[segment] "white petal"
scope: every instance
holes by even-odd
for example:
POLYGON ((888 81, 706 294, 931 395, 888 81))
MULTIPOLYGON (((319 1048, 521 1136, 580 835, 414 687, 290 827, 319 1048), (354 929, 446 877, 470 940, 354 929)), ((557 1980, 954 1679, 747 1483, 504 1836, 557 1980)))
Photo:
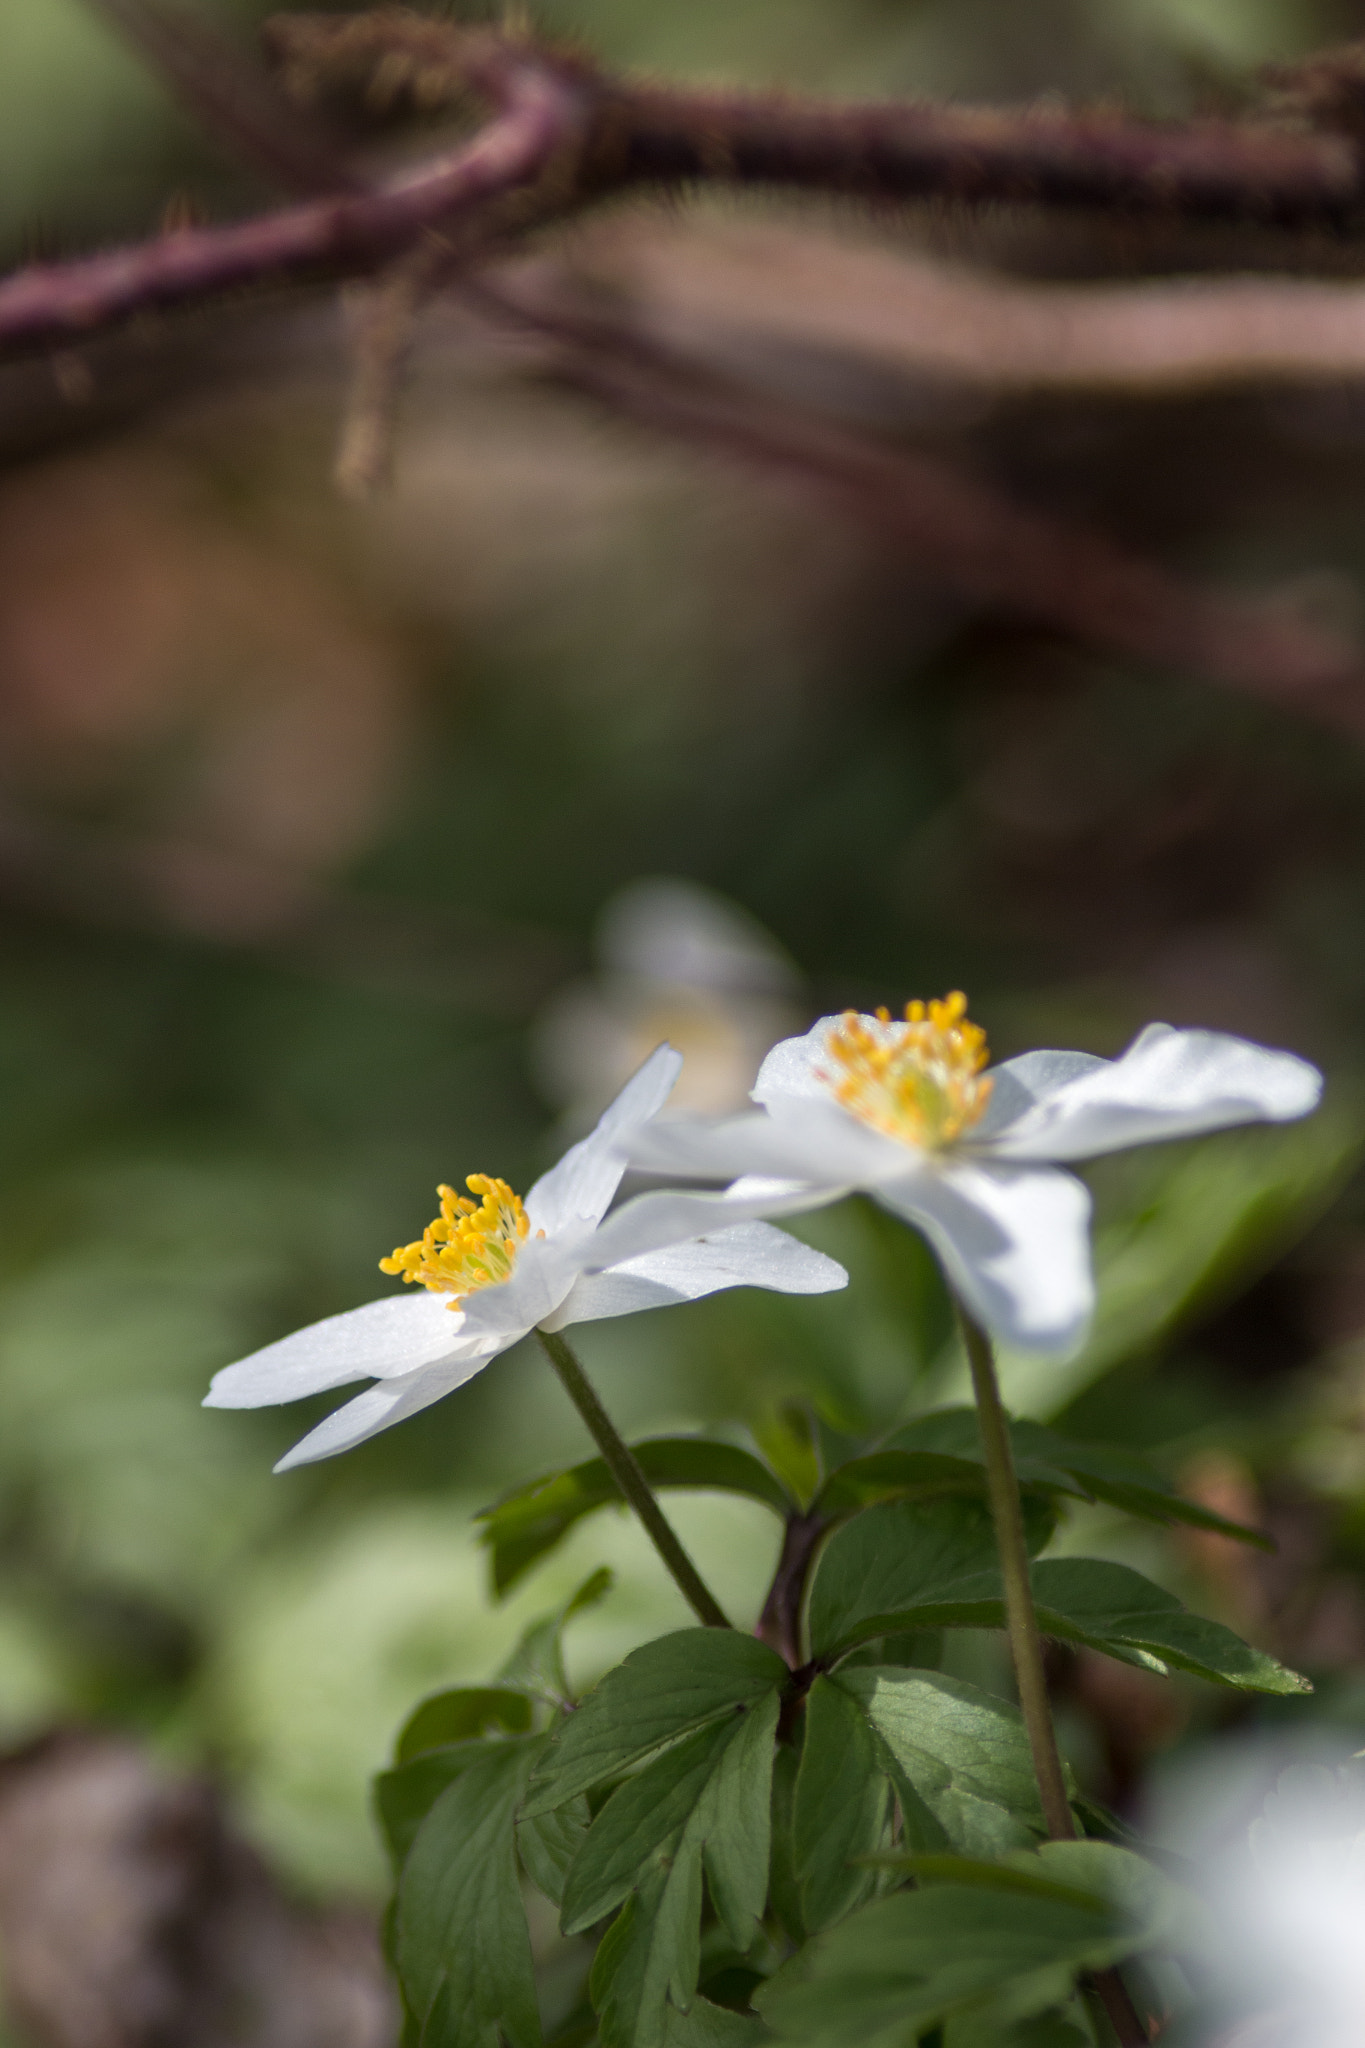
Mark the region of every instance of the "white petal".
POLYGON ((829 1098, 828 1085, 818 1077, 819 1070, 825 1065, 827 1040, 830 1030, 839 1024, 846 1012, 820 1018, 804 1036, 785 1039, 772 1048, 764 1058, 751 1093, 753 1101, 769 1106, 781 1098, 829 1098))
POLYGON ((750 1175, 815 1183, 874 1186, 886 1179, 900 1179, 919 1155, 916 1149, 872 1129, 824 1093, 819 1097, 776 1097, 772 1109, 719 1120, 671 1119, 640 1132, 631 1145, 631 1160, 638 1165, 687 1177, 729 1180, 750 1175))
POLYGON ((849 1276, 838 1263, 763 1222, 745 1222, 709 1236, 654 1252, 580 1279, 556 1317, 546 1325, 553 1329, 669 1304, 691 1301, 730 1287, 748 1285, 791 1294, 819 1294, 846 1287, 849 1276))
POLYGON ((511 1343, 552 1313, 561 1303, 583 1268, 583 1258, 574 1250, 576 1240, 591 1246, 597 1234, 588 1226, 583 1226, 580 1240, 530 1239, 522 1243, 511 1274, 505 1281, 482 1288, 465 1297, 463 1327, 467 1340, 481 1345, 494 1340, 511 1343))
POLYGON ((605 1111, 592 1133, 570 1149, 531 1189, 524 1204, 533 1227, 551 1237, 576 1222, 597 1222, 606 1212, 624 1172, 627 1158, 625 1143, 637 1127, 648 1123, 668 1098, 682 1066, 682 1055, 666 1044, 658 1046, 605 1111))
POLYGON ((967 1161, 960 1157, 934 1171, 921 1172, 894 1188, 878 1189, 878 1200, 924 1233, 942 1262, 950 1282, 975 1317, 998 1338, 1017 1348, 1064 1356, 1079 1344, 1092 1312, 1094 1293, 1088 1232, 1089 1192, 1071 1175, 1042 1168, 967 1161))
POLYGON ((1112 1064, 1098 1056, 1077 1051, 1035 1050, 1004 1062, 988 1070, 993 1090, 984 1116, 971 1134, 973 1144, 997 1135, 1026 1112, 1077 1079, 1112 1064))
POLYGON ((278 1473, 344 1452, 428 1407, 479 1374, 497 1352, 489 1352, 482 1356, 380 1382, 341 1406, 294 1446, 273 1468, 278 1473))
POLYGON ((450 1310, 449 1299, 423 1289, 412 1289, 317 1322, 218 1371, 203 1405, 222 1408, 248 1408, 285 1403, 368 1377, 399 1377, 459 1353, 464 1347, 464 1316, 450 1310))
POLYGON ((714 1237, 734 1224, 765 1216, 801 1213, 843 1198, 849 1187, 755 1180, 741 1195, 665 1189, 638 1195, 606 1218, 579 1254, 583 1272, 601 1272, 701 1237, 714 1237))
POLYGON ((1038 1102, 990 1141, 990 1151, 997 1157, 1025 1160, 1074 1160, 1144 1142, 1194 1135, 1247 1122, 1292 1120, 1310 1112, 1319 1100, 1323 1081, 1316 1069, 1293 1054, 1268 1050, 1232 1035, 1150 1025, 1121 1058, 1087 1072, 1038 1102))

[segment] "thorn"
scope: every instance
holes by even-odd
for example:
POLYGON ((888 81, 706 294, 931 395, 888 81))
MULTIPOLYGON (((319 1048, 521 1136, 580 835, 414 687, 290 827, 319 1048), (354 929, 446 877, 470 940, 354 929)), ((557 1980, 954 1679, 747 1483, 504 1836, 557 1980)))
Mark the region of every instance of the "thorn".
POLYGON ((351 288, 344 299, 352 322, 354 363, 333 472, 338 491, 353 503, 366 503, 381 493, 391 483, 398 403, 418 317, 451 252, 443 242, 427 241, 396 263, 373 284, 351 288))
POLYGON ((207 216, 192 194, 183 189, 172 194, 165 203, 160 217, 160 231, 162 235, 172 235, 204 224, 207 216))

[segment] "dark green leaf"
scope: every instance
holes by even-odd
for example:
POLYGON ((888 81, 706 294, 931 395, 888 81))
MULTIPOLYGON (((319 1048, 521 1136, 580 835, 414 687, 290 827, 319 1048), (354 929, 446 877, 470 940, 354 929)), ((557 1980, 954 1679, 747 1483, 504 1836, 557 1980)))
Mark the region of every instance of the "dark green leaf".
POLYGON ((524 1693, 501 1688, 461 1688, 441 1692, 420 1703, 399 1734, 395 1752, 395 1764, 400 1766, 428 1751, 482 1736, 495 1727, 517 1734, 530 1730, 533 1704, 524 1693))
MULTIPOLYGON (((562 1540, 583 1516, 601 1507, 625 1503, 603 1460, 593 1459, 561 1473, 530 1482, 482 1512, 482 1542, 491 1550, 494 1589, 500 1595, 562 1540)), ((784 1518, 797 1504, 770 1469, 750 1453, 734 1445, 699 1438, 679 1437, 647 1440, 632 1447, 651 1485, 733 1492, 760 1501, 784 1518)))
POLYGON ((1113 1844, 1075 1840, 1037 1844, 993 1860, 953 1855, 890 1852, 876 1859, 882 1866, 902 1870, 922 1884, 944 1883, 1031 1894, 1118 1915, 1133 1935, 1133 1946, 1187 1951, 1204 1935, 1205 1911, 1198 1898, 1142 1856, 1113 1844))
POLYGON ((672 1854, 734 1732, 728 1720, 713 1720, 680 1740, 614 1791, 594 1821, 566 1879, 561 1927, 567 1936, 580 1932, 613 1911, 633 1888, 651 1859, 672 1854))
POLYGON ((553 1904, 561 1905, 567 1872, 586 1835, 590 1816, 586 1799, 580 1796, 563 1807, 517 1822, 517 1848, 523 1868, 530 1879, 553 1904))
POLYGON ((1175 1597, 1128 1567, 1094 1559, 1064 1558, 1036 1564, 1032 1574, 1040 1624, 1046 1632, 1083 1643, 1157 1668, 1176 1667, 1212 1681, 1241 1689, 1279 1694, 1311 1692, 1309 1681, 1243 1641, 1221 1624, 1189 1613, 1175 1597))
POLYGON ((1062 1903, 1097 1908, 1098 1903, 1093 1894, 1083 1888, 1047 1878, 1041 1871, 1035 1873, 1003 1862, 948 1853, 895 1851, 877 1856, 876 1864, 914 1878, 918 1884, 951 1883, 1058 1900, 1062 1903))
POLYGON ((755 2002, 770 2025, 784 2038, 860 2047, 869 2037, 895 2029, 902 2039, 1009 1986, 1015 2017, 1056 2004, 1067 1996, 1075 1970, 1103 1967, 1129 1951, 1135 1942, 1117 1914, 1106 1908, 955 1885, 937 1885, 873 1901, 812 1942, 757 1994, 755 2002))
POLYGON ((1164 1947, 1180 1951, 1197 1944, 1205 1923, 1205 1910, 1194 1893, 1174 1881, 1143 1856, 1111 1843, 1078 1840, 1044 1843, 1028 1854, 1015 1853, 1006 1860, 1018 1870, 1040 1865, 1046 1878, 1088 1890, 1124 1917, 1141 1948, 1164 1947))
POLYGON ((794 1837, 795 1788, 799 1769, 798 1753, 785 1743, 776 1750, 773 1770, 771 1812, 771 1842, 769 1884, 771 1905, 788 1937, 797 1945, 805 1941, 807 1934, 801 1906, 799 1881, 796 1867, 794 1837))
POLYGON ((814 1504, 818 1511, 837 1517, 887 1498, 934 1499, 949 1495, 966 1495, 983 1501, 986 1497, 984 1465, 979 1461, 934 1452, 883 1448, 846 1462, 828 1477, 814 1504))
POLYGON ((604 1566, 591 1574, 560 1609, 530 1625, 498 1675, 508 1687, 523 1690, 558 1707, 569 1700, 569 1686, 563 1663, 562 1638, 565 1625, 574 1616, 600 1601, 613 1586, 613 1573, 604 1566))
POLYGON ((719 1918, 739 1951, 750 1946, 765 1902, 769 1854, 770 1786, 779 1697, 775 1689, 745 1711, 697 1728, 615 1790, 593 1824, 566 1881, 562 1924, 567 1934, 587 1928, 624 1899, 623 1911, 605 1938, 593 1971, 593 1997, 602 2018, 602 2041, 626 2048, 657 2048, 668 2028, 667 2005, 684 2012, 695 2002, 699 1965, 703 1870, 719 1918))
POLYGON ((704 1866, 714 1910, 736 1949, 742 1952, 752 1944, 766 1902, 770 1861, 771 1785, 780 1698, 776 1690, 745 1711, 738 1729, 733 1732, 688 1831, 702 1842, 704 1866))
POLYGON ((938 1618, 926 1610, 952 1604, 960 1583, 978 1589, 981 1576, 995 1570, 995 1541, 988 1510, 973 1499, 944 1499, 929 1503, 888 1503, 865 1510, 833 1535, 820 1558, 811 1592, 809 1622, 812 1651, 821 1657, 893 1628, 934 1625, 938 1618), (925 1608, 925 1621, 897 1619, 875 1629, 865 1624, 882 1617, 916 1613, 925 1608))
POLYGON ((671 2005, 666 2009, 664 2039, 665 2048, 753 2048, 767 2038, 766 2031, 759 2019, 714 2004, 697 1995, 684 2015, 671 2005))
POLYGON ((1064 1467, 1080 1491, 1142 1518, 1164 1524, 1180 1524, 1216 1532, 1265 1550, 1274 1550, 1273 1540, 1264 1533, 1220 1515, 1180 1495, 1167 1479, 1145 1460, 1133 1454, 1103 1446, 1074 1443, 1036 1423, 1020 1421, 1012 1425, 1019 1454, 1026 1463, 1043 1456, 1064 1467))
POLYGON ((687 2008, 694 1998, 699 1959, 698 1933, 702 1891, 700 1856, 689 1852, 669 1862, 661 1859, 630 1897, 600 1945, 591 1973, 590 1988, 599 2016, 602 2048, 660 2048, 665 2038, 670 1989, 678 2009, 687 2008))
MULTIPOLYGON (((894 1431, 880 1447, 883 1452, 941 1457, 981 1467, 985 1464, 976 1409, 962 1405, 930 1412, 894 1431)), ((1041 1483, 1072 1490, 1065 1461, 1049 1459, 1041 1444, 1034 1447, 1029 1460, 1029 1476, 1041 1483)), ((1016 1432, 1029 1426, 1010 1421, 1017 1462, 1028 1455, 1016 1432)), ((1049 1437, 1052 1432, 1042 1431, 1042 1437, 1049 1437)))
MULTIPOLYGON (((814 1653, 830 1659, 871 1638, 921 1627, 1003 1627, 1003 1602, 988 1519, 969 1501, 942 1500, 934 1503, 886 1503, 864 1511, 834 1535, 819 1562, 810 1601, 810 1631, 814 1653)), ((1215 1622, 1190 1614, 1175 1597, 1127 1567, 1095 1559, 1065 1558, 1034 1564, 1032 1578, 1039 1623, 1046 1633, 1161 1672, 1173 1667, 1240 1689, 1283 1694, 1312 1690, 1306 1681, 1215 1622)))
POLYGON ((624 1770, 668 1742, 739 1707, 752 1705, 785 1683, 790 1673, 780 1657, 755 1639, 733 1630, 695 1628, 671 1633, 633 1652, 592 1690, 560 1728, 527 1803, 527 1815, 555 1807, 624 1770))
POLYGON ((1030 1844, 1044 1828, 1026 1735, 1018 1708, 967 1683, 935 1673, 889 1668, 843 1667, 833 1682, 859 1706, 876 1738, 901 1801, 907 1839, 926 1851, 950 1845, 971 1854, 986 1855, 1030 1844))
POLYGON ((530 1948, 514 1852, 513 1819, 546 1737, 526 1737, 485 1744, 437 1800, 420 1829, 405 1862, 399 1888, 397 1950, 400 1977, 409 2006, 441 2048, 497 2048, 501 2039, 515 2048, 539 2048, 540 2034, 530 1948))
MULTIPOLYGON (((950 2017, 942 2033, 942 2048, 1091 2048, 1094 2034, 1074 2022, 1066 2009, 1056 2007, 1011 2024, 1008 2015, 1008 1996, 1002 2000, 991 2000, 950 2017)), ((1069 2011, 1077 2014, 1077 1999, 1071 2000, 1069 2011)))
POLYGON ((785 1401, 750 1423, 753 1436, 770 1468, 790 1491, 798 1507, 803 1510, 809 1506, 820 1486, 822 1475, 822 1459, 817 1425, 808 1407, 796 1401, 785 1401))
POLYGON ((375 1811, 395 1868, 400 1867, 421 1824, 435 1802, 465 1767, 484 1751, 483 1743, 469 1742, 454 1747, 429 1752, 411 1762, 378 1775, 373 1785, 375 1811))
POLYGON ((581 1931, 615 1909, 655 1859, 672 1855, 676 1864, 692 1857, 705 1866, 718 1914, 738 1949, 748 1947, 765 1902, 769 1854, 770 1777, 779 1700, 775 1689, 746 1710, 709 1723, 691 1733, 617 1788, 595 1819, 566 1879, 562 1921, 566 1935, 581 1931))
MULTIPOLYGON (((1180 1496, 1167 1479, 1144 1459, 1118 1449, 1072 1441, 1056 1431, 1029 1420, 1013 1420, 1010 1425, 1018 1475, 1022 1486, 1049 1488, 1081 1498, 1102 1500, 1140 1517, 1164 1524, 1179 1523, 1214 1531, 1265 1548, 1274 1548, 1266 1535, 1220 1516, 1180 1496)), ((871 1497, 876 1484, 891 1492, 898 1469, 904 1472, 906 1488, 931 1489, 936 1466, 942 1466, 939 1482, 948 1491, 955 1473, 960 1486, 967 1487, 973 1467, 981 1484, 983 1457, 975 1409, 958 1406, 925 1415, 894 1433, 876 1452, 832 1475, 826 1489, 871 1497)))
POLYGON ((875 1875, 857 1862, 879 1848, 886 1827, 889 1788, 869 1723, 859 1702, 823 1675, 815 1679, 805 1705, 803 1741, 793 1809, 793 1843, 804 1927, 813 1932, 841 1917, 874 1889, 875 1875))

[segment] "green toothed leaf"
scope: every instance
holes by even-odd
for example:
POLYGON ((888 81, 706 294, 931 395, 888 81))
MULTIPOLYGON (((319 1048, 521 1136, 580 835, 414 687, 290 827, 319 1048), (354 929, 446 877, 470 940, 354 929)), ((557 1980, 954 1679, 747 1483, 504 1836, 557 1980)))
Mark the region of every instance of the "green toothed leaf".
POLYGON ((525 1694, 507 1688, 456 1688, 436 1694, 421 1703, 410 1717, 399 1736, 395 1750, 395 1764, 400 1766, 429 1751, 483 1736, 495 1728, 514 1733, 528 1732, 532 1721, 532 1702, 525 1694))
POLYGON ((781 1657, 756 1640, 732 1630, 694 1628, 671 1633, 636 1650, 589 1692, 557 1733, 527 1801, 527 1815, 550 1809, 614 1776, 693 1729, 758 1702, 784 1685, 790 1674, 781 1657))
MULTIPOLYGON (((884 1503, 855 1517, 832 1537, 817 1567, 810 1603, 810 1632, 814 1653, 830 1662, 867 1640, 925 1627, 1004 1627, 1003 1597, 987 1519, 969 1500, 942 1500, 932 1503, 884 1503)), ((1125 1566, 1085 1557, 1036 1562, 1031 1574, 1039 1625, 1045 1633, 1160 1672, 1176 1669, 1243 1690, 1289 1695, 1312 1690, 1308 1681, 1246 1643, 1221 1624, 1189 1613, 1176 1597, 1125 1566)))
POLYGON ((407 2003, 428 2041, 450 2048, 541 2048, 530 1944, 514 1852, 514 1819, 527 1783, 548 1738, 522 1737, 486 1743, 430 1808, 408 1853, 399 1886, 396 1948, 398 1967, 407 2003))
POLYGON ((801 1757, 796 1781, 792 1821, 795 1868, 800 1890, 801 1921, 812 1932, 840 1918, 875 1888, 875 1876, 860 1862, 881 1844, 887 1820, 889 1785, 872 1731, 859 1702, 829 1678, 816 1677, 806 1701, 801 1757))

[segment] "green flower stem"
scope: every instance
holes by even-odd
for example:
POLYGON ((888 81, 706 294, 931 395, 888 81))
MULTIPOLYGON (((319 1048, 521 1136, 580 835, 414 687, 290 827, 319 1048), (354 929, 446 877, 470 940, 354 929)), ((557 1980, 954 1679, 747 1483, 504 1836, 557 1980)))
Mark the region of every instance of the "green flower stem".
MULTIPOLYGON (((970 1365, 985 1456, 988 1486, 1004 1588, 1007 1626, 1019 1697, 1046 1825, 1051 1840, 1075 1840, 1077 1832, 1066 1789, 1047 1689, 1041 1639, 1033 1599, 1021 1499, 1007 1419, 1002 1405, 990 1339, 955 1296, 955 1303, 970 1365)), ((1149 2036, 1117 1969, 1096 1972, 1092 1981, 1122 2048, 1147 2048, 1149 2036)))
POLYGON ((732 1624, 706 1586, 662 1512, 640 1464, 617 1431, 570 1346, 561 1334, 537 1329, 538 1336, 560 1380, 592 1436, 619 1489, 636 1514, 681 1592, 704 1626, 726 1628, 732 1624))
POLYGON ((1076 1834, 1055 1734, 1045 1676, 1041 1637, 1034 1608, 1022 1507, 1009 1430, 1000 1395, 990 1339, 958 1301, 957 1308, 972 1375, 985 1458, 989 1494, 1003 1581, 1007 1628, 1021 1707, 1048 1834, 1053 1841, 1075 1839, 1076 1834))

